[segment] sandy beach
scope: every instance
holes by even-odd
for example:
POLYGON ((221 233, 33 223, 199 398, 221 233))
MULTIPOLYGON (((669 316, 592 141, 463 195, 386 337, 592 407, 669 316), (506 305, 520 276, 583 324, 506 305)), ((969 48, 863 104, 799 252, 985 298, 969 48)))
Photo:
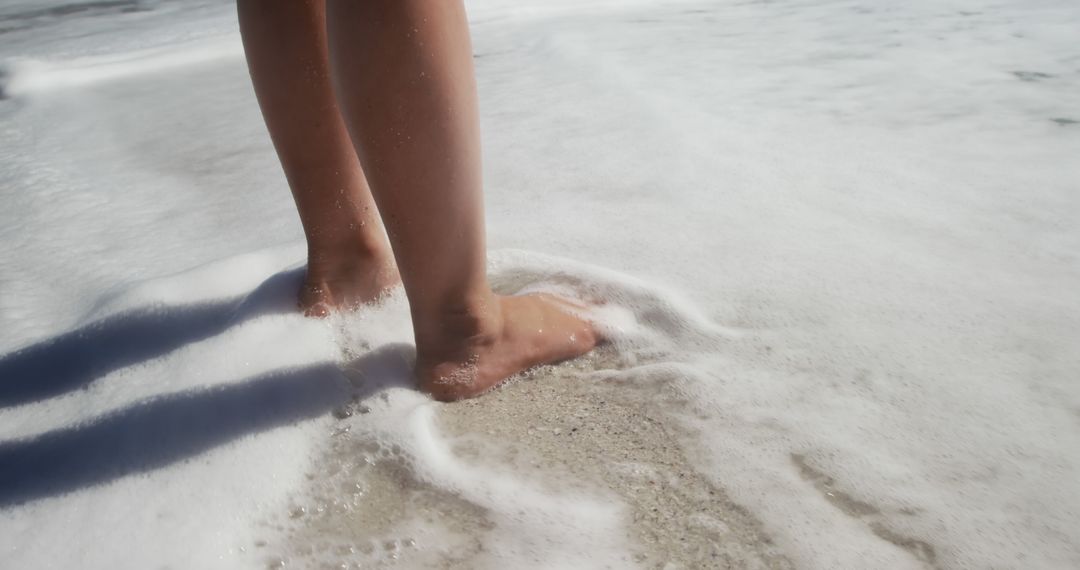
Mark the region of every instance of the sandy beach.
POLYGON ((490 280, 501 293, 550 292, 585 302, 609 343, 583 359, 538 369, 474 401, 443 405, 417 391, 411 373, 415 338, 401 290, 377 304, 324 320, 305 318, 295 308, 306 259, 303 231, 252 90, 232 2, 221 0, 82 2, 0 0, 0 499, 0 568, 337 568, 694 569, 698 568, 1067 570, 1080 567, 1080 224, 1080 56, 1076 2, 860 1, 467 1, 480 101, 490 280))

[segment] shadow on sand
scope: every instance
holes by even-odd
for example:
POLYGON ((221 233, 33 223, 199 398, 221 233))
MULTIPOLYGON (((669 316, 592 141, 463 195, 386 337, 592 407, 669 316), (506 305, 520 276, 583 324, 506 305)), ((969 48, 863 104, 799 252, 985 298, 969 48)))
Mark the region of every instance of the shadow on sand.
MULTIPOLYGON (((391 387, 409 384, 413 346, 398 344, 375 349, 349 364, 347 377, 337 364, 329 362, 276 371, 225 385, 164 395, 149 399, 81 424, 23 439, 0 442, 0 509, 171 465, 246 435, 313 418, 391 387)), ((189 343, 212 337, 246 320, 263 315, 294 311, 293 298, 303 270, 277 273, 247 295, 225 301, 186 307, 167 307, 123 313, 0 358, 0 408, 34 402, 82 388, 109 372, 167 353, 189 343)))
POLYGON ((389 387, 403 385, 409 374, 412 345, 387 345, 369 353, 350 364, 351 378, 363 378, 363 382, 350 381, 335 364, 327 363, 296 369, 279 371, 225 386, 173 394, 141 402, 83 425, 55 430, 27 440, 0 442, 0 508, 103 483, 130 474, 150 471, 188 458, 243 436, 319 416, 351 402, 366 399, 389 387))
POLYGON ((269 278, 248 294, 227 300, 197 305, 154 307, 125 312, 90 324, 84 327, 0 357, 0 408, 28 403, 56 396, 89 385, 92 381, 118 369, 163 355, 184 345, 214 336, 245 320, 268 314, 283 313, 295 310, 292 299, 303 275, 301 269, 278 273, 269 278))

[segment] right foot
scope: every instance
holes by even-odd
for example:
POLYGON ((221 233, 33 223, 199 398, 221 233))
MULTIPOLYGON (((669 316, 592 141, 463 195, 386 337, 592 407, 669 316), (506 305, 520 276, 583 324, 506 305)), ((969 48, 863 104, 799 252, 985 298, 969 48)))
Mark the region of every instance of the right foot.
POLYGON ((460 330, 441 342, 429 342, 418 348, 416 373, 422 390, 443 401, 453 401, 477 396, 494 387, 511 376, 538 365, 568 360, 589 352, 598 343, 598 334, 590 323, 574 314, 575 310, 584 308, 556 297, 541 294, 493 298, 496 308, 483 318, 466 318, 466 328, 476 329, 466 332, 460 330))
POLYGON ((401 280, 392 256, 388 253, 321 253, 310 253, 306 275, 298 297, 298 307, 308 317, 326 317, 335 309, 353 309, 363 304, 377 300, 388 291, 400 284, 401 280))

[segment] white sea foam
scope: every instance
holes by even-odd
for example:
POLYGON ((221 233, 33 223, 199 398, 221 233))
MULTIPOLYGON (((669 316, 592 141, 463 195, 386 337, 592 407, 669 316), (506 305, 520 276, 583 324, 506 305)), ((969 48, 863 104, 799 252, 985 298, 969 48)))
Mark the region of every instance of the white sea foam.
MULTIPOLYGON (((905 3, 475 2, 470 5, 482 108, 492 282, 502 292, 551 291, 602 304, 591 312, 612 345, 585 365, 538 372, 582 390, 555 404, 579 414, 620 397, 666 434, 664 466, 589 450, 588 467, 566 475, 573 446, 548 442, 544 466, 523 461, 529 428, 546 437, 570 424, 519 425, 517 448, 482 430, 484 406, 447 409, 413 390, 409 370, 411 327, 401 294, 353 315, 322 321, 303 319, 291 309, 305 251, 294 212, 251 92, 228 2, 172 3, 129 13, 113 5, 71 16, 0 2, 0 61, 6 68, 0 118, 0 463, 0 566, 18 568, 264 567, 273 561, 437 565, 454 555, 486 567, 633 567, 642 552, 675 554, 642 537, 656 530, 628 488, 677 471, 728 501, 726 509, 694 513, 690 498, 671 524, 709 526, 710 546, 742 566, 821 568, 1073 568, 1080 565, 1079 355, 1080 143, 1075 5, 1066 1, 980 5, 959 1, 905 3), (368 494, 343 493, 342 488, 370 484, 368 494), (290 520, 295 505, 311 508, 290 520)), ((575 415, 580 433, 634 445, 575 415)), ((536 411, 503 406, 514 422, 539 422, 536 411)))
POLYGON ((78 58, 54 62, 30 59, 13 59, 5 62, 2 71, 3 82, 0 87, 4 95, 10 97, 21 97, 40 91, 70 89, 137 76, 159 73, 168 73, 177 68, 209 63, 222 59, 235 58, 242 56, 242 50, 234 38, 226 40, 206 41, 193 45, 176 45, 140 52, 78 58))

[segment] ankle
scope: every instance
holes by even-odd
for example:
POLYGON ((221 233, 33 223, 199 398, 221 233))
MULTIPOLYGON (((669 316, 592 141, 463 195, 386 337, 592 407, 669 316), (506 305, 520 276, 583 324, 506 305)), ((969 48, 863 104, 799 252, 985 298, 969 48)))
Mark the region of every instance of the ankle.
POLYGON ((499 297, 488 291, 485 293, 443 304, 436 308, 420 311, 414 310, 415 335, 419 360, 468 358, 475 349, 493 344, 503 329, 503 317, 499 297))
POLYGON ((308 277, 329 276, 353 270, 393 264, 393 257, 388 245, 384 243, 367 243, 355 240, 347 242, 322 242, 314 243, 309 240, 308 245, 308 277))

